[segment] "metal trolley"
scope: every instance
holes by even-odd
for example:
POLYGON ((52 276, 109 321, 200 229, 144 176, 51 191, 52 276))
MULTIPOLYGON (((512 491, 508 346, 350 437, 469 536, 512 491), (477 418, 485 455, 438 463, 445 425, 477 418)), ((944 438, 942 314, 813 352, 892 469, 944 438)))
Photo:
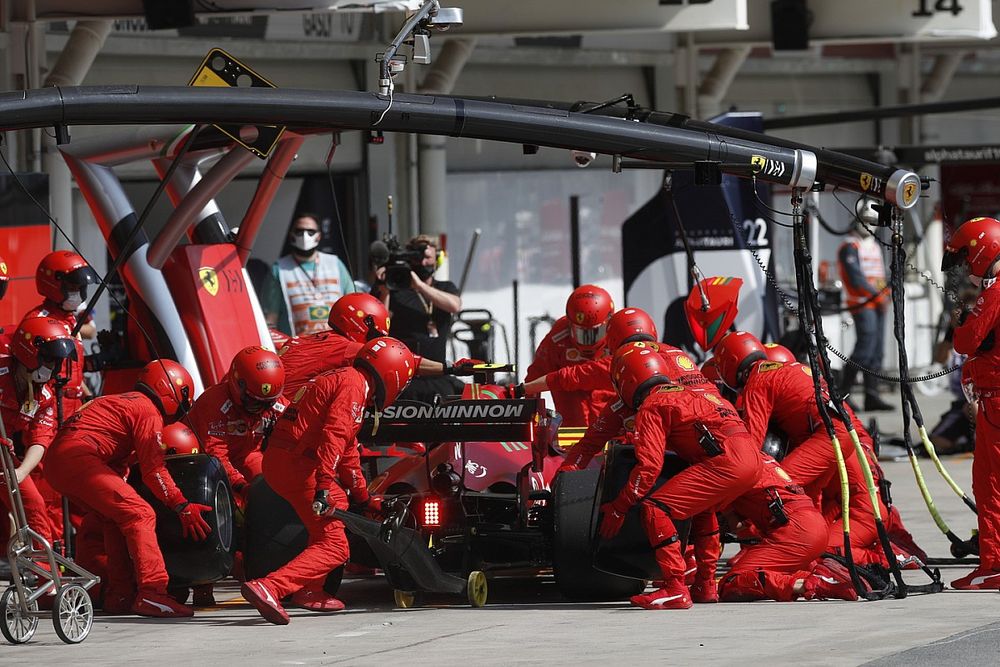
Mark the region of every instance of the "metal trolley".
MULTIPOLYGON (((0 598, 0 632, 10 643, 19 644, 29 641, 35 633, 40 618, 50 615, 57 635, 63 642, 71 644, 80 643, 89 635, 93 622, 93 606, 87 590, 99 582, 99 577, 91 573, 54 551, 51 544, 28 526, 11 453, 7 447, 0 444, 3 476, 14 519, 15 531, 9 542, 7 551, 13 584, 7 587, 0 598), (41 611, 37 600, 54 591, 55 595, 51 611, 41 611), (29 585, 28 574, 38 585, 33 588, 29 585)), ((6 429, 0 419, 0 435, 6 440, 6 429)))

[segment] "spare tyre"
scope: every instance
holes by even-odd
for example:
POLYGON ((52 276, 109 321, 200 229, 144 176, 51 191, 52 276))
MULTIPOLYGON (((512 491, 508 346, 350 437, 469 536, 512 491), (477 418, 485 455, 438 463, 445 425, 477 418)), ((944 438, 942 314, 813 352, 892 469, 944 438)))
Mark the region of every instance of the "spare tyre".
POLYGON ((178 515, 152 494, 143 481, 137 465, 130 470, 128 481, 155 511, 157 539, 170 577, 170 586, 187 587, 215 582, 228 575, 233 567, 235 549, 233 503, 227 475, 217 459, 205 454, 166 457, 165 466, 177 486, 189 502, 206 505, 213 509, 202 516, 212 529, 205 541, 197 541, 185 538, 178 515))
MULTIPOLYGON (((257 476, 250 485, 246 503, 244 523, 244 566, 247 579, 254 579, 264 577, 286 564, 305 549, 308 541, 308 533, 292 506, 267 484, 263 476, 257 476)), ((340 566, 329 573, 323 588, 329 595, 336 595, 340 587, 344 568, 340 566)))
POLYGON ((553 568, 557 586, 563 596, 574 601, 622 600, 642 592, 645 587, 645 580, 618 576, 598 569, 594 566, 595 556, 593 549, 598 517, 597 513, 599 470, 589 469, 580 471, 566 472, 558 475, 552 488, 553 518, 553 568))

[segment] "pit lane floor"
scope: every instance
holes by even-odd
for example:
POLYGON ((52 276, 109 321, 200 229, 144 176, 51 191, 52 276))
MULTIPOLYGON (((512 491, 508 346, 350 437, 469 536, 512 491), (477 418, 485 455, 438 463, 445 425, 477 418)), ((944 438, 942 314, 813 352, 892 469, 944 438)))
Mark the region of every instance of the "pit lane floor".
MULTIPOLYGON (((688 611, 653 612, 630 608, 627 603, 574 604, 561 600, 551 579, 491 581, 488 606, 476 610, 453 598, 430 598, 422 609, 394 610, 391 590, 378 578, 347 579, 341 593, 350 610, 330 616, 290 609, 292 624, 282 627, 266 624, 239 595, 238 586, 229 580, 216 588, 217 608, 196 611, 194 619, 162 620, 97 615, 90 637, 79 646, 62 645, 48 622, 41 623, 33 641, 23 646, 0 645, 0 664, 48 664, 291 665, 336 664, 354 665, 591 664, 833 665, 855 665, 875 661, 879 665, 996 665, 1000 641, 1000 593, 946 591, 939 594, 868 603, 816 602, 697 605, 688 611)), ((934 557, 949 558, 947 540, 936 530, 917 491, 908 462, 886 462, 882 465, 893 484, 894 498, 915 538, 934 557)), ((925 476, 943 516, 958 536, 967 537, 976 520, 940 479, 929 460, 922 459, 925 476)), ((970 487, 970 458, 950 457, 945 464, 964 488, 970 487)), ((968 565, 941 568, 945 582, 966 574, 968 565)), ((921 399, 930 425, 937 419, 936 400, 921 399)), ((882 412, 883 430, 899 419, 882 412)), ((916 584, 925 582, 923 574, 908 575, 916 584)))

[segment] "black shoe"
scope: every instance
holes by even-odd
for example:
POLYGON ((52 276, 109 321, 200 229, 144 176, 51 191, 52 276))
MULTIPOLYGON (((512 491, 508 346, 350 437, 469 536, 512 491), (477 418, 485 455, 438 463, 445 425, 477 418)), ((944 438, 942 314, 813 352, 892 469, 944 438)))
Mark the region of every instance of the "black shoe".
POLYGON ((869 395, 865 397, 864 407, 865 405, 865 411, 890 411, 894 409, 894 406, 889 403, 885 402, 882 398, 877 395, 869 395))

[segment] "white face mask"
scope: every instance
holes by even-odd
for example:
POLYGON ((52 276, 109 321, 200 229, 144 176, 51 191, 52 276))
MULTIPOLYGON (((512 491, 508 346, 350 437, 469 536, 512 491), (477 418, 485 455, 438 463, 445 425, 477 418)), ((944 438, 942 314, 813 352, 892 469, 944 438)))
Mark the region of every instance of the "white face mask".
POLYGON ((53 369, 47 366, 43 365, 33 371, 31 376, 33 383, 41 385, 46 383, 52 378, 53 369))
POLYGON ((307 232, 303 234, 293 234, 291 238, 291 245, 295 248, 304 252, 308 252, 316 248, 319 244, 319 239, 320 233, 318 230, 314 232, 307 232))
POLYGON ((61 307, 68 312, 75 312, 78 307, 83 303, 83 298, 80 292, 76 291, 77 292, 69 292, 66 299, 62 302, 61 307))

